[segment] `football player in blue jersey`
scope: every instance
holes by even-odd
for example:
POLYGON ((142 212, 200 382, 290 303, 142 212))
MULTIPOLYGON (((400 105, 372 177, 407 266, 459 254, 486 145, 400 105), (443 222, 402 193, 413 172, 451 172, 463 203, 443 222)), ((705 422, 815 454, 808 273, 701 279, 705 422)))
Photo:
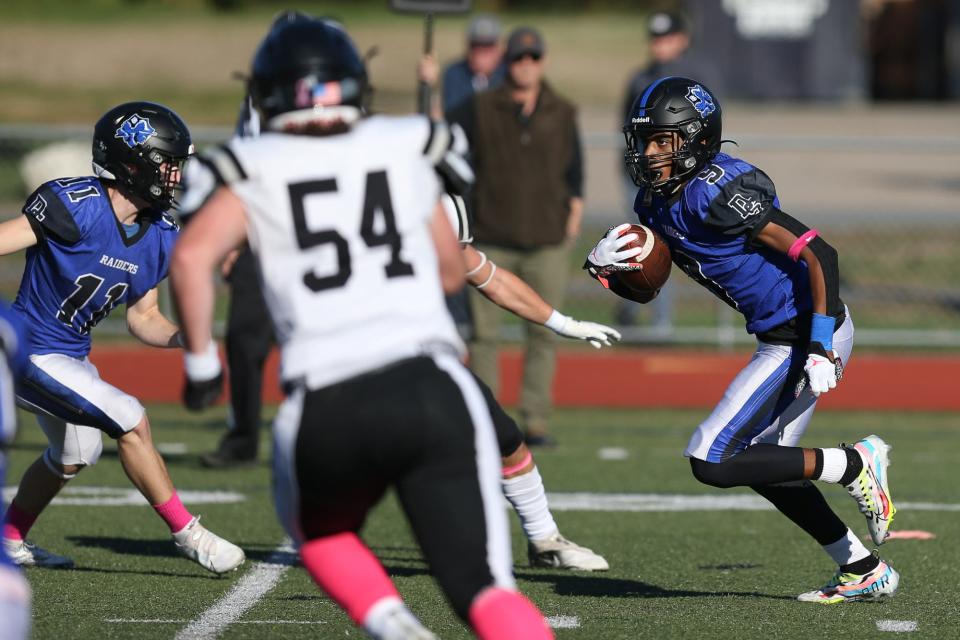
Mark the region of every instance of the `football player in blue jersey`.
MULTIPOLYGON (((895 512, 888 489, 888 445, 874 434, 850 446, 814 449, 796 446, 812 416, 818 397, 835 387, 852 350, 854 329, 849 310, 839 297, 838 253, 817 233, 782 210, 772 180, 759 168, 721 151, 721 106, 705 84, 687 78, 669 77, 652 82, 636 100, 624 129, 627 145, 625 167, 639 189, 634 207, 640 223, 658 232, 670 247, 674 264, 744 316, 747 330, 759 340, 756 353, 731 383, 719 404, 694 432, 685 451, 697 480, 719 488, 750 486, 817 541, 840 568, 824 587, 800 595, 799 600, 831 604, 895 594, 899 581, 898 572, 870 552, 830 508, 811 480, 843 484, 858 503, 875 545, 883 543, 895 512)), ((606 287, 623 297, 647 303, 657 292, 636 293, 617 279, 619 273, 640 268, 626 261, 643 249, 625 247, 635 237, 623 224, 608 231, 588 256, 585 268, 606 287)))
MULTIPOLYGON (((15 380, 22 370, 26 355, 23 349, 24 337, 19 319, 4 303, 0 303, 0 491, 4 486, 5 466, 4 447, 10 443, 16 431, 15 380)), ((0 544, 0 622, 0 639, 20 640, 29 637, 30 617, 30 588, 22 574, 0 544)), ((0 498, 0 519, 3 513, 4 503, 0 498)))
POLYGON ((214 573, 236 569, 244 560, 243 550, 207 530, 180 502, 161 457, 153 445, 149 420, 138 400, 102 380, 89 358, 92 328, 120 304, 125 304, 128 330, 143 343, 157 347, 182 347, 179 329, 159 310, 157 284, 166 277, 171 251, 180 229, 165 211, 174 204, 182 164, 194 149, 185 123, 166 106, 145 102, 131 102, 110 109, 95 125, 93 140, 93 176, 58 179, 43 184, 26 200, 22 217, 0 224, 0 256, 27 249, 24 273, 13 309, 32 330, 25 346, 28 357, 18 393, 19 404, 35 413, 50 445, 25 473, 3 523, 3 547, 16 564, 69 568, 73 561, 26 542, 26 535, 42 511, 69 480, 101 457, 103 431, 115 439, 124 472, 170 528, 177 550, 214 573))

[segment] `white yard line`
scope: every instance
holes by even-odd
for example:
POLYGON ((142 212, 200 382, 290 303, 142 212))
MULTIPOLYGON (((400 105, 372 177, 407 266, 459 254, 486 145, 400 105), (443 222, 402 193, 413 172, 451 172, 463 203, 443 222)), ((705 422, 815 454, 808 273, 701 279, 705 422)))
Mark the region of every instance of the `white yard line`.
POLYGON ((546 621, 551 628, 558 629, 571 629, 580 627, 580 622, 578 616, 567 616, 561 615, 559 616, 550 616, 545 618, 546 621))
POLYGON ((620 447, 603 447, 598 450, 597 455, 602 460, 625 460, 629 458, 629 453, 627 449, 620 447))
POLYGON ((899 620, 876 620, 876 626, 879 631, 902 633, 905 632, 913 632, 918 630, 918 623, 915 621, 899 620))
POLYGON ((264 561, 256 563, 233 587, 228 593, 198 618, 185 627, 175 636, 175 640, 203 640, 216 638, 225 628, 234 623, 270 591, 274 588, 291 566, 290 555, 292 551, 288 540, 264 561))

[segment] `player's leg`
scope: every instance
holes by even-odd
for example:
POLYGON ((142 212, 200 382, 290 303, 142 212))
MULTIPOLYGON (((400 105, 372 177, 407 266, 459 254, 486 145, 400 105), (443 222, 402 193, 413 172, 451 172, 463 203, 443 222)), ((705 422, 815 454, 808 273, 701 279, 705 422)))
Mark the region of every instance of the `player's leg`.
POLYGON ((458 615, 469 623, 481 639, 548 638, 553 636, 538 610, 516 590, 511 568, 511 554, 507 520, 500 503, 500 459, 495 434, 486 401, 471 375, 451 356, 435 356, 433 362, 437 368, 424 374, 420 382, 422 389, 417 395, 427 400, 420 409, 411 408, 411 414, 423 427, 422 442, 427 454, 397 481, 398 495, 430 567, 458 615))
POLYGON ((523 435, 515 421, 507 414, 495 399, 491 390, 478 377, 473 376, 483 394, 491 414, 502 459, 502 474, 501 487, 504 495, 516 512, 528 541, 528 555, 532 565, 579 570, 606 571, 610 567, 604 558, 590 549, 580 546, 561 535, 550 511, 543 482, 531 452, 523 440, 523 435))
MULTIPOLYGON (((57 354, 30 356, 30 363, 25 374, 18 399, 35 410, 105 432, 117 441, 119 455, 124 471, 169 527, 179 551, 211 571, 221 573, 236 568, 244 559, 243 552, 237 547, 208 531, 183 506, 172 484, 162 459, 153 444, 149 423, 142 405, 134 398, 102 380, 95 366, 91 362, 57 354)), ((89 446, 81 443, 84 459, 89 460, 93 456, 89 446)), ((78 427, 77 432, 86 434, 90 431, 78 427)), ((64 460, 72 465, 75 460, 64 460)))
POLYGON ((248 248, 239 255, 230 273, 230 302, 225 343, 229 371, 230 399, 232 424, 214 452, 202 456, 201 461, 207 467, 226 467, 255 461, 258 450, 262 403, 262 381, 264 364, 273 343, 273 329, 261 288, 255 260, 248 248))
POLYGON ((63 487, 85 467, 96 464, 102 452, 102 433, 93 428, 69 424, 58 418, 38 413, 38 421, 48 440, 48 447, 31 465, 20 480, 17 492, 7 511, 3 527, 3 547, 16 564, 27 566, 39 566, 51 568, 70 568, 74 563, 70 558, 50 552, 29 542, 27 537, 34 524, 47 506, 63 487))
MULTIPOLYGON (((527 442, 532 446, 547 446, 555 444, 555 439, 548 434, 548 425, 553 409, 552 388, 556 364, 556 334, 551 330, 539 324, 526 323, 527 343, 524 359, 523 377, 520 401, 520 411, 527 442)), ((516 274, 531 286, 544 300, 557 309, 562 308, 569 279, 569 263, 570 247, 565 244, 543 247, 526 253, 516 274)))
MULTIPOLYGON (((355 622, 376 638, 430 639, 434 637, 405 606, 383 567, 357 534, 369 510, 381 497, 387 484, 379 470, 372 469, 369 456, 381 443, 373 442, 356 428, 363 423, 362 416, 355 416, 356 401, 361 402, 354 385, 345 382, 332 394, 323 390, 306 392, 301 388, 290 394, 281 406, 274 422, 274 493, 278 516, 290 536, 296 541, 303 565, 316 584, 334 600, 355 622)), ((397 450, 392 463, 401 462, 409 454, 397 450)), ((379 423, 390 426, 390 420, 380 416, 379 423)))

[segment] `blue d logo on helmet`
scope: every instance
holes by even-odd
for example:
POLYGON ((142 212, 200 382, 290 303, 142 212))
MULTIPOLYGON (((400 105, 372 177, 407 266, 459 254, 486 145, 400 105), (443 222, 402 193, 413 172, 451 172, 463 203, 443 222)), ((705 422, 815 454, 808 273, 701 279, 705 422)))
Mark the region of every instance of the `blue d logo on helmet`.
POLYGON ((715 105, 712 97, 701 85, 697 84, 688 88, 686 99, 689 100, 694 107, 701 116, 706 117, 715 111, 715 105))
POLYGON ((149 119, 140 117, 138 114, 134 114, 122 122, 119 128, 116 130, 115 137, 121 139, 128 147, 132 149, 142 144, 157 134, 156 130, 150 124, 149 119))

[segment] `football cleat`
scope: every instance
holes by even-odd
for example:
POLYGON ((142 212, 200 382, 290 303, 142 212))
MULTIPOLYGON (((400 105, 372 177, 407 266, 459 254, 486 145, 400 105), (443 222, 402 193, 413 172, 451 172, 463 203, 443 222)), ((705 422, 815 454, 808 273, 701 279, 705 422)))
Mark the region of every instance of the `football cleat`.
POLYGON ((245 555, 242 549, 211 532, 199 523, 199 517, 194 517, 186 527, 173 535, 176 548, 182 555, 196 562, 213 573, 220 574, 235 570, 245 561, 245 555))
POLYGON ((14 563, 21 566, 66 569, 72 568, 74 564, 73 560, 68 557, 58 555, 41 548, 25 540, 12 540, 4 538, 3 543, 4 550, 14 563))
POLYGON ((851 496, 856 500, 860 511, 866 517, 870 535, 875 545, 881 545, 887 536, 896 511, 891 499, 888 486, 889 446, 879 436, 871 435, 856 443, 851 447, 860 454, 863 461, 863 467, 859 475, 846 487, 851 496))
POLYGON ((817 590, 798 595, 798 601, 825 604, 837 604, 862 600, 893 596, 897 591, 899 584, 899 575, 897 571, 881 560, 876 568, 867 574, 861 575, 838 571, 826 585, 817 590))
POLYGON ((609 569, 607 561, 601 556, 590 549, 580 546, 565 538, 558 532, 551 537, 539 540, 531 540, 528 544, 528 555, 531 566, 536 566, 588 571, 605 571, 609 569))

